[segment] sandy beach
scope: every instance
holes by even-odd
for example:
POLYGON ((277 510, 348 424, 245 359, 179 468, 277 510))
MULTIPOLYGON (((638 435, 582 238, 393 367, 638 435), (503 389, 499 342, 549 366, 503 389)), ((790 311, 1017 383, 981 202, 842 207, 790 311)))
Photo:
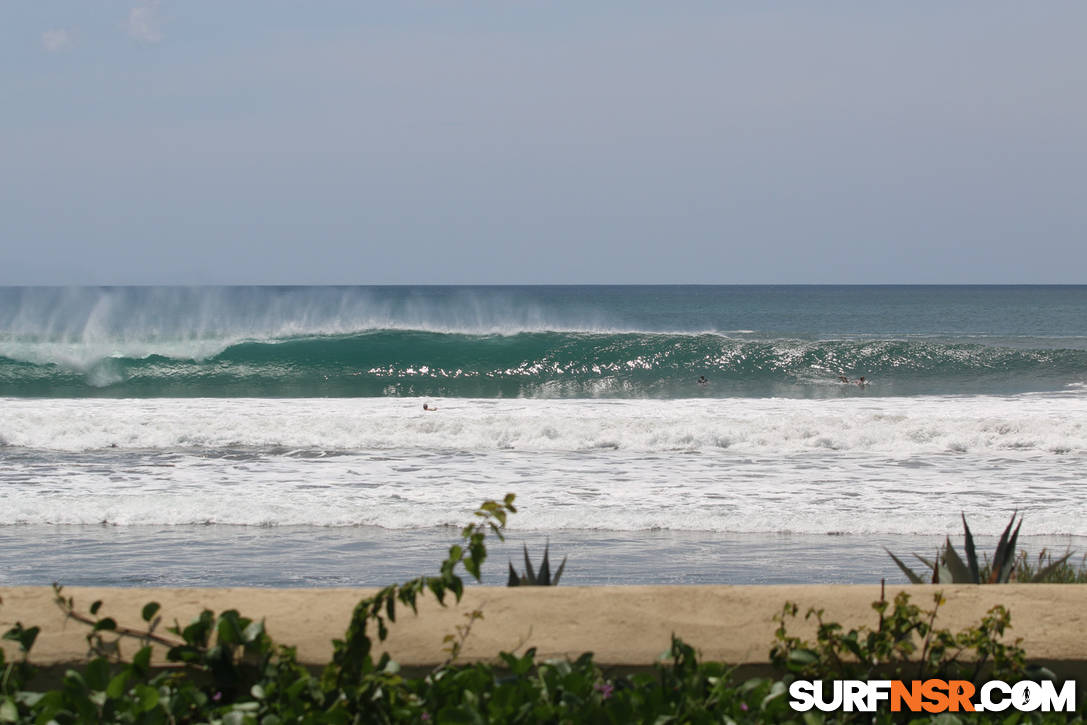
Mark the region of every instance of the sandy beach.
MULTIPOLYGON (((826 618, 851 626, 876 623, 869 604, 879 597, 879 586, 799 586, 579 587, 512 589, 493 587, 469 587, 460 604, 442 608, 428 597, 416 617, 404 611, 393 626, 385 647, 402 666, 429 667, 444 661, 443 636, 465 621, 464 614, 480 608, 485 618, 476 622, 461 654, 464 661, 492 660, 499 651, 536 647, 541 658, 574 657, 591 650, 601 666, 636 667, 651 665, 667 647, 672 632, 695 646, 704 657, 758 670, 767 664, 774 628, 772 618, 785 601, 826 609, 826 618)), ((73 587, 64 589, 83 613, 96 599, 104 602, 98 616, 113 616, 120 625, 140 628, 140 608, 149 601, 160 602, 165 623, 186 623, 204 607, 217 611, 235 608, 248 617, 264 618, 270 635, 279 643, 296 645, 300 662, 319 667, 330 659, 332 639, 342 636, 355 603, 376 589, 148 589, 73 587)), ((928 608, 937 589, 948 598, 937 624, 956 631, 977 622, 991 606, 1002 603, 1012 612, 1012 638, 1020 638, 1029 660, 1049 665, 1059 676, 1087 677, 1087 613, 1084 587, 1070 585, 947 586, 908 586, 914 602, 928 608)), ((0 590, 0 630, 6 630, 16 622, 43 627, 32 654, 32 662, 46 667, 78 662, 86 658, 86 626, 65 619, 48 587, 11 587, 0 590)), ((15 655, 14 642, 2 643, 9 656, 15 655)), ((888 587, 886 596, 891 599, 900 588, 888 587)), ((810 636, 811 631, 798 624, 797 631, 810 636)))

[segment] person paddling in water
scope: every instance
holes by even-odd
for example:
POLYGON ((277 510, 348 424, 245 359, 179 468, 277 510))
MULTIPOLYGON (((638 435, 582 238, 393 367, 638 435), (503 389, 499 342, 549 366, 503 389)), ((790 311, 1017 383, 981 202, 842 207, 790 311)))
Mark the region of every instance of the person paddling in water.
POLYGON ((437 411, 437 408, 433 406, 428 405, 428 403, 424 403, 423 406, 423 410, 429 412, 433 411, 437 411))

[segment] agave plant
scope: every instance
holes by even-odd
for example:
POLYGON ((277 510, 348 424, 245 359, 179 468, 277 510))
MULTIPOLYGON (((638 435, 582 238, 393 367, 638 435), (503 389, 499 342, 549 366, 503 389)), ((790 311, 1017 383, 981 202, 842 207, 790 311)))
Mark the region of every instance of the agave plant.
POLYGON ((523 586, 550 586, 557 585, 564 569, 567 557, 564 557, 553 578, 550 573, 549 554, 549 541, 545 545, 545 550, 541 564, 538 571, 534 570, 527 549, 524 545, 524 554, 525 572, 519 575, 510 562, 509 569, 508 587, 523 586))
MULTIPOLYGON (((935 559, 930 560, 917 554, 913 555, 923 563, 931 574, 926 577, 921 576, 888 550, 886 551, 911 582, 915 584, 932 583, 954 583, 993 584, 1009 582, 1016 570, 1016 542, 1022 522, 1022 516, 1017 523, 1015 511, 1000 538, 991 561, 987 557, 983 565, 979 566, 973 537, 963 513, 965 562, 954 548, 947 536, 942 551, 938 550, 935 559)), ((1033 583, 1043 581, 1050 574, 1066 562, 1073 552, 1068 553, 1036 571, 1027 581, 1033 583)))

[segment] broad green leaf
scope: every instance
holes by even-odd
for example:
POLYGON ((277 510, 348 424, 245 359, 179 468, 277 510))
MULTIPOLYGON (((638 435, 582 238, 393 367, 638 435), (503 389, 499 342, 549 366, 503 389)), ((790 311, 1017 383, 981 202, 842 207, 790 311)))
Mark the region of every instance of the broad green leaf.
POLYGON ((144 646, 133 656, 132 665, 134 670, 141 674, 145 674, 150 670, 151 646, 144 646))
POLYGON ((88 686, 94 690, 105 690, 109 683, 109 665, 106 659, 102 657, 97 657, 89 662, 84 671, 84 678, 88 686))
POLYGON ((40 627, 35 626, 27 628, 24 627, 21 622, 16 622, 16 625, 7 631, 2 638, 7 640, 19 642, 21 651, 28 653, 32 647, 40 631, 40 627))
POLYGON ((816 653, 807 649, 796 649, 788 653, 787 662, 790 669, 801 669, 807 666, 817 663, 819 659, 816 653))
POLYGON ((243 639, 246 644, 251 643, 259 639, 264 632, 264 622, 262 621, 253 621, 248 624, 243 632, 243 639))
POLYGON ((160 609, 159 603, 155 602, 149 602, 142 607, 141 616, 145 622, 149 622, 160 609))
POLYGON ((8 697, 4 697, 0 702, 0 722, 17 722, 19 718, 18 710, 12 698, 8 697))
POLYGON ((118 699, 125 693, 125 686, 129 677, 129 671, 122 671, 113 677, 108 684, 105 691, 107 695, 110 699, 118 699))
POLYGON ((134 689, 134 693, 137 700, 138 706, 141 712, 147 712, 155 708, 159 702, 159 693, 155 688, 147 685, 139 684, 134 689))

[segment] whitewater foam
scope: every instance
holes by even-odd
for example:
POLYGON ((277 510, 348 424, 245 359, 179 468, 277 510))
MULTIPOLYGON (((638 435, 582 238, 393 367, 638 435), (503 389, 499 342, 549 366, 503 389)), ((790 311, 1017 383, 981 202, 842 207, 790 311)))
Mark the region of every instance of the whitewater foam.
POLYGON ((826 533, 830 532, 941 533, 965 510, 981 531, 1000 526, 1012 508, 1027 513, 1034 533, 1087 535, 1087 485, 1082 476, 1087 460, 1087 396, 878 398, 832 401, 753 399, 710 401, 431 400, 440 411, 423 413, 420 400, 361 399, 357 400, 193 399, 3 401, 0 423, 4 469, 0 474, 0 524, 188 525, 193 524, 419 527, 456 525, 460 518, 447 504, 518 492, 527 514, 517 523, 525 528, 826 533))
POLYGON ((581 401, 462 399, 437 400, 442 416, 422 415, 420 399, 337 399, 333 400, 211 399, 103 400, 99 401, 6 399, 0 419, 0 435, 9 445, 43 450, 84 451, 107 449, 274 448, 347 452, 390 449, 489 451, 500 442, 505 449, 576 452, 606 445, 630 452, 694 451, 724 449, 743 454, 800 453, 821 449, 899 456, 919 456, 950 451, 1000 454, 1012 451, 1087 453, 1086 397, 1024 395, 963 398, 940 396, 902 399, 794 400, 782 399, 581 401))

